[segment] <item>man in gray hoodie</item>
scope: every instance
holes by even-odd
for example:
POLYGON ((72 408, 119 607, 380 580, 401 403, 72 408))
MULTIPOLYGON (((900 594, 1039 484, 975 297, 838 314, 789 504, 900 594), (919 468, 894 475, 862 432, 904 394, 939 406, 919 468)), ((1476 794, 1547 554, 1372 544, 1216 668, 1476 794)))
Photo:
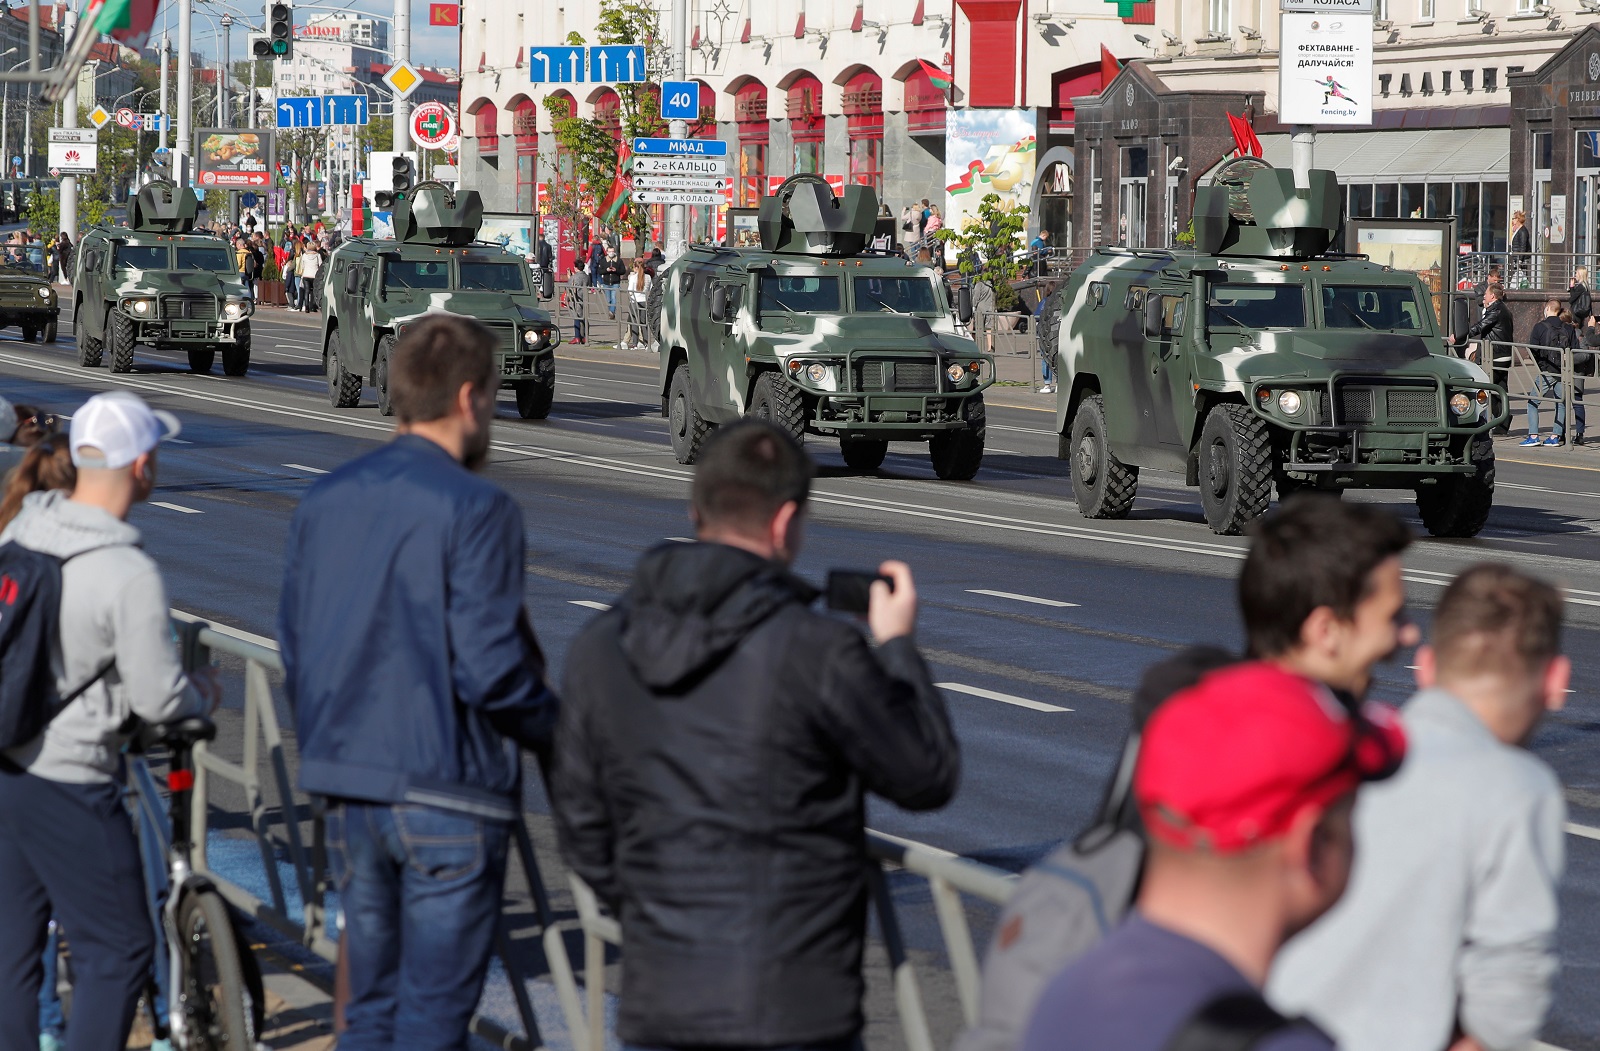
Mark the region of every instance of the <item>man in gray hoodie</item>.
POLYGON ((62 695, 95 680, 34 739, 0 756, 0 1051, 35 1051, 39 1046, 37 1000, 47 926, 53 913, 71 938, 76 1002, 94 1007, 73 1014, 71 1048, 117 1050, 125 1044, 137 1000, 150 972, 154 938, 132 826, 121 799, 120 759, 130 715, 156 724, 211 710, 217 693, 214 673, 187 679, 175 654, 162 578, 154 562, 139 549, 140 532, 125 522, 131 506, 149 497, 155 483, 157 443, 179 432, 175 417, 153 411, 131 392, 113 392, 92 397, 72 419, 70 446, 78 474, 75 490, 33 494, 0 539, 63 559, 57 686, 62 695))
POLYGON ((1486 564, 1467 569, 1445 592, 1435 614, 1432 645, 1417 651, 1419 691, 1402 714, 1410 747, 1404 766, 1394 779, 1363 791, 1355 813, 1356 862, 1348 891, 1338 906, 1288 946, 1275 965, 1267 995, 1280 1010, 1303 1012, 1336 1037, 1342 1051, 1514 1051, 1536 1040, 1548 1009, 1556 967, 1557 890, 1564 863, 1565 800, 1555 774, 1525 747, 1546 711, 1561 708, 1572 667, 1560 649, 1562 600, 1555 588, 1504 565, 1486 564))

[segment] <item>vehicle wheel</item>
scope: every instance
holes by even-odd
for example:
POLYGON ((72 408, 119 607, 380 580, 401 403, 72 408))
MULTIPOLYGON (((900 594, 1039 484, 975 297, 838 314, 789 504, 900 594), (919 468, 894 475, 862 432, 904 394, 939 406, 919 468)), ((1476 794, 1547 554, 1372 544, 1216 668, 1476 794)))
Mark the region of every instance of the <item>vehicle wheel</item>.
POLYGON ((1223 535, 1236 535, 1266 512, 1272 491, 1274 468, 1270 437, 1265 424, 1242 404, 1216 405, 1210 412, 1203 427, 1198 458, 1199 487, 1206 519, 1213 532, 1223 535))
POLYGON ((78 361, 81 367, 88 368, 96 368, 102 365, 103 342, 78 333, 78 361))
POLYGON ((799 442, 804 442, 805 412, 803 398, 798 388, 787 382, 777 372, 767 371, 756 378, 747 416, 769 422, 792 435, 799 442))
POLYGON ((669 429, 672 447, 678 463, 688 465, 695 463, 702 445, 711 432, 711 426, 699 414, 693 403, 687 364, 679 364, 673 374, 669 389, 668 408, 669 429))
POLYGON ((106 328, 106 351, 110 358, 110 370, 114 373, 128 373, 132 371, 134 355, 134 329, 132 320, 114 311, 109 313, 106 328))
POLYGON ((236 345, 222 348, 223 371, 227 375, 233 377, 244 377, 249 371, 252 343, 251 330, 248 322, 243 322, 235 328, 236 345))
POLYGON ((856 471, 871 472, 880 467, 887 453, 888 441, 883 440, 852 438, 842 438, 840 442, 841 453, 846 465, 856 471))
POLYGON ((1418 487, 1416 503, 1424 526, 1433 537, 1466 538, 1475 536, 1483 529, 1492 508, 1495 476, 1495 463, 1492 439, 1487 434, 1471 437, 1470 458, 1478 472, 1471 476, 1456 475, 1441 477, 1435 484, 1418 487))
POLYGON ((553 379, 548 383, 535 380, 518 384, 515 389, 516 402, 519 416, 524 419, 547 419, 552 406, 554 391, 554 383, 553 379))
POLYGON ((938 478, 945 480, 969 480, 975 476, 981 464, 986 436, 986 412, 981 393, 967 399, 966 408, 967 427, 962 430, 937 434, 929 443, 930 458, 938 478))
POLYGON ((178 927, 184 962, 181 993, 192 1010, 190 1021, 197 1046, 212 1051, 231 1051, 255 1048, 263 1007, 258 974, 252 990, 246 969, 254 970, 253 960, 246 964, 224 901, 220 895, 209 889, 187 893, 179 906, 178 927))
POLYGON ((648 292, 645 309, 645 323, 646 327, 645 338, 647 348, 653 348, 657 346, 662 330, 662 316, 664 308, 664 296, 660 280, 654 280, 648 292))
POLYGON ((58 321, 53 319, 44 326, 43 333, 43 342, 52 344, 57 342, 58 328, 58 321))
POLYGON ((1113 519, 1127 517, 1137 492, 1138 468, 1122 464, 1109 450, 1106 434, 1103 400, 1097 393, 1085 396, 1079 404, 1071 429, 1070 446, 1070 473, 1075 498, 1081 514, 1086 518, 1113 519))
POLYGON ((378 406, 381 416, 393 416, 394 410, 389 389, 389 366, 397 341, 393 334, 385 334, 378 342, 374 372, 374 385, 377 390, 378 406))
POLYGON ((191 371, 198 373, 207 374, 212 371, 215 357, 215 350, 210 348, 188 349, 187 354, 191 371))
POLYGON ((347 372, 340 361, 335 344, 337 332, 330 334, 329 341, 325 351, 325 369, 330 403, 337 408, 356 407, 359 403, 362 385, 362 377, 347 372))

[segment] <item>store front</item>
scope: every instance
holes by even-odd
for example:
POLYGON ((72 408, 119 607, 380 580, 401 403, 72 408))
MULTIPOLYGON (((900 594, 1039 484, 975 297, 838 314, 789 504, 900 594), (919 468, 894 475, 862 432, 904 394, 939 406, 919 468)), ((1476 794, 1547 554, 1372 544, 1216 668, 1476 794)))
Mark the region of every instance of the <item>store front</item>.
POLYGON ((1525 211, 1531 236, 1533 285, 1558 290, 1570 282, 1574 266, 1587 265, 1593 275, 1600 266, 1600 28, 1591 25, 1536 70, 1507 77, 1511 96, 1510 158, 1508 211, 1525 211))

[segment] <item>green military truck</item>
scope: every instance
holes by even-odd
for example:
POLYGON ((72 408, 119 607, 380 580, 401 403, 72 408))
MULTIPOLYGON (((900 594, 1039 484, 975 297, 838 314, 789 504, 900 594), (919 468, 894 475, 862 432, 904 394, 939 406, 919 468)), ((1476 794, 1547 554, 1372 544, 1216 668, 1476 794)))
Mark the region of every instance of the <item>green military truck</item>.
POLYGON ((60 305, 56 289, 46 277, 31 265, 8 255, 0 264, 0 327, 18 326, 23 342, 56 342, 60 305))
POLYGON ((331 405, 344 408, 358 405, 364 381, 376 387, 381 414, 392 414, 388 380, 388 360, 404 327, 430 313, 447 312, 476 318, 497 335, 501 384, 514 390, 520 417, 544 420, 551 408, 555 384, 554 348, 560 341, 559 330, 547 311, 541 309, 525 261, 495 245, 475 241, 482 224, 482 203, 477 191, 453 192, 441 183, 423 183, 394 207, 394 239, 347 238, 335 249, 324 269, 321 300, 324 365, 331 405))
POLYGON ((132 370, 135 348, 140 343, 162 350, 185 350, 192 371, 209 373, 220 350, 225 374, 241 377, 248 372, 251 352, 250 318, 255 308, 241 279, 230 245, 215 235, 193 231, 200 204, 193 190, 162 181, 144 185, 129 205, 127 226, 93 228, 84 235, 76 250, 73 324, 78 343, 80 366, 97 368, 108 357, 111 372, 126 373, 132 370))
POLYGON ((883 462, 890 440, 927 442, 935 472, 943 479, 971 479, 980 468, 985 440, 984 389, 994 381, 994 360, 958 331, 943 285, 931 267, 910 264, 898 255, 865 251, 877 212, 876 194, 868 187, 850 186, 839 200, 821 176, 800 175, 787 180, 759 208, 760 249, 695 246, 656 276, 647 309, 660 357, 660 393, 677 461, 692 464, 712 426, 749 416, 770 420, 802 439, 806 433, 837 437, 846 464, 855 470, 874 471, 883 462))
POLYGON ((1428 290, 1415 275, 1328 250, 1342 224, 1339 189, 1332 171, 1309 171, 1309 189, 1296 189, 1293 173, 1244 157, 1221 168, 1213 184, 1196 191, 1193 252, 1101 248, 1073 273, 1042 314, 1041 353, 1057 363, 1059 456, 1069 461, 1074 495, 1085 517, 1121 518, 1131 509, 1141 468, 1181 472, 1189 486, 1198 486, 1207 523, 1218 534, 1237 534, 1266 512, 1274 487, 1280 498, 1304 488, 1333 493, 1356 487, 1414 490, 1423 525, 1436 537, 1470 537, 1482 530, 1492 505, 1495 470, 1490 429, 1508 418, 1507 396, 1474 364, 1451 355, 1428 290))

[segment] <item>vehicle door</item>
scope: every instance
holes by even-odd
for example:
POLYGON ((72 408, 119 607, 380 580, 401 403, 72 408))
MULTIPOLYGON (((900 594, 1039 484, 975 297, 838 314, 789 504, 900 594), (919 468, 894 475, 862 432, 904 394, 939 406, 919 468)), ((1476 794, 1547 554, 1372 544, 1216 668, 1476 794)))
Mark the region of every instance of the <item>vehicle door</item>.
POLYGON ((1182 335, 1187 309, 1187 297, 1181 294, 1151 290, 1145 293, 1144 318, 1145 382, 1148 388, 1157 441, 1164 446, 1183 446, 1192 431, 1194 411, 1191 364, 1185 351, 1182 335))
POLYGON ((745 408, 745 387, 746 371, 743 367, 748 350, 739 331, 738 318, 744 301, 745 275, 741 273, 721 273, 704 282, 705 295, 703 315, 708 323, 708 338, 711 342, 713 359, 721 363, 714 378, 723 388, 716 400, 730 404, 735 411, 742 413, 745 408), (738 362, 738 368, 729 367, 738 362))
POLYGON ((350 324, 350 371, 363 375, 369 374, 373 363, 377 338, 374 301, 378 298, 377 281, 380 273, 377 261, 370 257, 350 260, 348 273, 354 274, 353 282, 349 277, 341 287, 344 323, 350 324), (353 287, 353 291, 345 292, 345 287, 353 287))
POLYGON ((1175 342, 1169 338, 1163 340, 1159 327, 1152 327, 1151 312, 1161 310, 1161 296, 1142 286, 1133 286, 1126 291, 1123 302, 1124 316, 1118 326, 1121 337, 1115 340, 1118 350, 1124 357, 1132 413, 1119 427, 1108 418, 1108 428, 1113 440, 1150 450, 1171 448, 1177 442, 1172 400, 1168 387, 1167 366, 1175 342))
MULTIPOLYGON (((714 271, 685 268, 678 275, 677 316, 678 328, 688 360, 692 398, 701 416, 714 422, 725 422, 737 417, 742 410, 742 394, 730 383, 728 363, 722 354, 727 326, 712 319, 711 306, 714 290, 718 283, 714 271)), ((743 376, 742 362, 737 374, 743 376)))
POLYGON ((79 270, 75 301, 74 331, 77 338, 103 339, 105 303, 104 298, 106 283, 101 271, 109 249, 105 242, 93 242, 89 248, 80 248, 79 270))

